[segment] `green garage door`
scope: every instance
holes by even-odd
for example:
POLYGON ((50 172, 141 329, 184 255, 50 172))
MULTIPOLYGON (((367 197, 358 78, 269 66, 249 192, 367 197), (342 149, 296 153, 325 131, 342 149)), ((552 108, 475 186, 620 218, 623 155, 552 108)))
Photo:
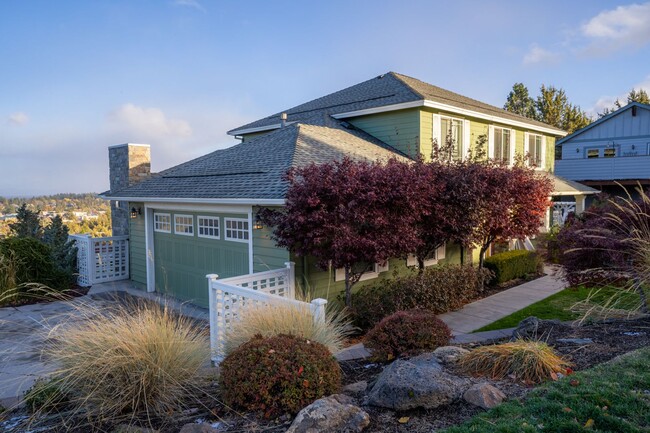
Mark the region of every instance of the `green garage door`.
POLYGON ((247 215, 241 215, 162 211, 154 211, 154 238, 155 286, 156 292, 168 294, 183 300, 187 300, 204 307, 208 307, 208 286, 206 274, 217 273, 221 279, 249 273, 249 235, 247 215))

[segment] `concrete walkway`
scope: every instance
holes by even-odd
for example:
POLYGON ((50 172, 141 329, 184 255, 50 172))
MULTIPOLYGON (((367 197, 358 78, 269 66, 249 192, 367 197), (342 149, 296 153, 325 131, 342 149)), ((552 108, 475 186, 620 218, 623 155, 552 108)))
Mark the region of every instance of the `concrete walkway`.
POLYGON ((458 310, 437 316, 451 328, 453 335, 468 334, 475 330, 492 323, 519 310, 561 291, 567 287, 567 283, 556 274, 557 270, 552 267, 545 267, 546 275, 537 279, 511 288, 496 294, 469 304, 458 310))

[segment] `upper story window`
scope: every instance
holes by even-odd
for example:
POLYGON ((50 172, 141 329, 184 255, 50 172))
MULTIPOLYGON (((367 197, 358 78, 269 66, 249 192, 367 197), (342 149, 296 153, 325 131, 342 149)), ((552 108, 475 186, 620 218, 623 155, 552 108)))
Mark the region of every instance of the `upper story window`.
POLYGON ((235 218, 224 218, 225 228, 225 240, 235 241, 242 242, 248 242, 249 238, 249 224, 247 219, 235 218))
POLYGON ((587 149, 587 158, 597 158, 600 156, 599 153, 599 149, 587 149))
POLYGON ((451 138, 451 147, 449 150, 449 155, 450 159, 458 160, 462 158, 464 138, 464 120, 447 117, 440 117, 440 124, 441 138, 439 146, 446 148, 447 142, 447 138, 451 138))
POLYGON ((510 129, 507 129, 498 127, 494 127, 493 134, 493 158, 497 161, 501 161, 510 165, 511 161, 511 152, 513 144, 512 141, 512 133, 510 129))
POLYGON ((603 154, 604 157, 606 158, 615 157, 616 155, 616 148, 605 148, 603 154))
POLYGON ((527 150, 529 155, 529 165, 539 167, 543 167, 544 163, 544 159, 543 136, 536 134, 527 134, 528 140, 527 146, 527 150))
POLYGON ((185 215, 175 214, 174 217, 174 230, 175 234, 180 235, 189 236, 193 236, 194 234, 193 215, 185 215))
POLYGON ((168 213, 154 213, 154 231, 159 232, 167 233, 171 233, 171 215, 168 213))

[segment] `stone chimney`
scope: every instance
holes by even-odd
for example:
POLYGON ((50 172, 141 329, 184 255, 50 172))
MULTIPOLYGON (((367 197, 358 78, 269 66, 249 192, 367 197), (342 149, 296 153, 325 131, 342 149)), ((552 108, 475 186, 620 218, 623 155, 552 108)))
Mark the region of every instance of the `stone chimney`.
MULTIPOLYGON (((110 192, 113 193, 139 182, 150 176, 151 170, 150 145, 146 144, 137 144, 127 143, 124 144, 109 146, 109 166, 110 192)), ((113 236, 129 235, 129 222, 130 214, 129 203, 120 201, 111 200, 111 215, 113 236)))

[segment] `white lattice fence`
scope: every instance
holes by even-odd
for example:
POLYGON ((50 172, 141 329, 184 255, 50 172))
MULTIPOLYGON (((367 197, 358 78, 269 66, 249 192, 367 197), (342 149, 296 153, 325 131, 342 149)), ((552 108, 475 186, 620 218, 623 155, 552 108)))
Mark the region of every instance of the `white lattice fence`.
POLYGON ((571 202, 559 201, 553 203, 553 224, 556 225, 562 226, 564 225, 569 214, 576 211, 576 202, 571 202))
POLYGON ((129 278, 129 257, 128 236, 121 236, 97 238, 80 235, 72 235, 71 238, 75 241, 78 251, 77 255, 78 267, 78 284, 83 287, 88 287, 97 283, 121 280, 129 278))
POLYGON ((323 299, 315 299, 311 303, 295 300, 294 264, 290 262, 285 269, 276 270, 252 274, 220 280, 216 274, 207 275, 209 287, 210 333, 212 360, 216 363, 222 362, 224 355, 224 342, 227 332, 233 324, 247 307, 261 305, 286 305, 301 308, 309 309, 315 320, 324 320, 327 301, 323 299))

